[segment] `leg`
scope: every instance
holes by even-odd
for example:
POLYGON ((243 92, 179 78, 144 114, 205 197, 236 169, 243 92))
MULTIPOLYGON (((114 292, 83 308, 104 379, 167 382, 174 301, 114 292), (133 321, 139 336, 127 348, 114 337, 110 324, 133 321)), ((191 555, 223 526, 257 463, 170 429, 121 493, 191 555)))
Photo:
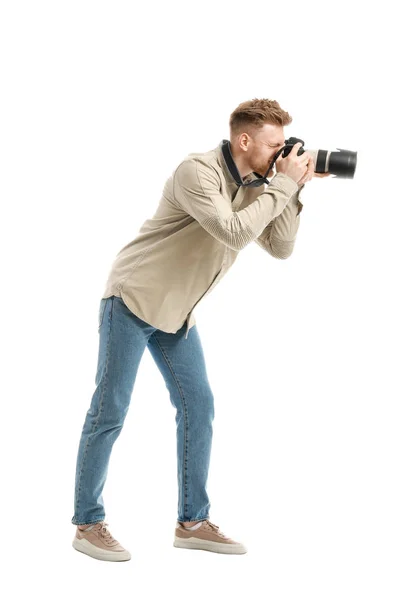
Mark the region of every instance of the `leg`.
POLYGON ((214 418, 214 398, 208 379, 203 351, 196 325, 191 328, 188 338, 185 340, 186 324, 175 335, 156 330, 149 339, 148 348, 164 378, 170 396, 170 400, 176 411, 178 484, 178 521, 189 522, 203 520, 209 517, 210 502, 206 490, 212 441, 212 422, 214 418))
POLYGON ((74 525, 91 524, 105 519, 105 513, 102 492, 106 480, 112 448, 121 431, 128 409, 139 365, 149 338, 156 329, 141 320, 126 307, 121 298, 114 296, 101 300, 99 312, 99 329, 100 338, 97 373, 95 379, 96 388, 92 397, 90 408, 87 412, 80 440, 77 459, 75 483, 75 511, 71 521, 74 525))

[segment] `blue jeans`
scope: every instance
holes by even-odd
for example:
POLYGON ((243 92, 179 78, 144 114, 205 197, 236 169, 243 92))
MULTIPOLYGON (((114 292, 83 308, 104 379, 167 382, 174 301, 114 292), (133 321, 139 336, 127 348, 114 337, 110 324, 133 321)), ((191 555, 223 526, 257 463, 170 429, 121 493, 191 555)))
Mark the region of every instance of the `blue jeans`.
POLYGON ((98 317, 99 347, 97 371, 95 381, 96 386, 83 426, 78 451, 75 481, 75 511, 71 521, 75 525, 94 523, 106 519, 102 493, 107 475, 112 448, 122 429, 129 406, 138 368, 144 352, 147 346, 163 377, 170 396, 170 400, 176 411, 178 489, 177 521, 194 521, 209 518, 210 504, 206 489, 212 440, 214 412, 214 399, 207 376, 204 355, 196 324, 191 329, 185 340, 186 322, 175 334, 163 332, 140 319, 128 309, 120 297, 101 298, 98 317))

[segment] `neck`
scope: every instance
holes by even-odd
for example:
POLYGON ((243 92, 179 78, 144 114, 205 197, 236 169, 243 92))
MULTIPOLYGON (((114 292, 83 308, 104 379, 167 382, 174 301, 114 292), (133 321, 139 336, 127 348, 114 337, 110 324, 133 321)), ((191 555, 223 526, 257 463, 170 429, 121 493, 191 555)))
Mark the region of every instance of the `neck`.
POLYGON ((252 169, 248 166, 247 161, 246 161, 244 156, 240 156, 236 151, 231 143, 230 145, 231 153, 233 159, 235 163, 241 177, 243 180, 248 174, 252 173, 252 169))

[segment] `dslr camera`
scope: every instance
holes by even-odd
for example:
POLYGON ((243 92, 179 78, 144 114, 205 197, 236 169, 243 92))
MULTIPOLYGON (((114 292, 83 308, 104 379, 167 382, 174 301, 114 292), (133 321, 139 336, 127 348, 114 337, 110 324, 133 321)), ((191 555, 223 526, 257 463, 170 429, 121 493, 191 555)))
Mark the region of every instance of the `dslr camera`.
MULTIPOLYGON (((314 172, 319 173, 329 173, 339 178, 347 178, 352 179, 356 170, 357 158, 357 152, 337 148, 338 151, 318 150, 307 150, 314 160, 315 166, 314 172)), ((281 153, 284 158, 288 155, 296 143, 301 142, 302 146, 298 150, 297 155, 301 155, 306 151, 303 147, 304 141, 295 137, 291 137, 285 141, 285 145, 277 152, 272 161, 271 168, 281 153)))

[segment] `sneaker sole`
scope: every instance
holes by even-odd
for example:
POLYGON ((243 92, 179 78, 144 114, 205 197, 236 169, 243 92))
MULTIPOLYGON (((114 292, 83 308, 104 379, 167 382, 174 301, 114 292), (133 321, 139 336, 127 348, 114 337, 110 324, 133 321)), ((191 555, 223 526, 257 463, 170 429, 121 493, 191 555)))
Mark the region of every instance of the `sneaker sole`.
POLYGON ((127 561, 131 559, 131 555, 129 551, 125 550, 122 552, 110 551, 104 550, 95 546, 85 539, 79 539, 75 537, 72 543, 72 545, 76 550, 92 557, 96 559, 108 561, 127 561))
POLYGON ((186 539, 179 538, 175 535, 174 547, 189 549, 197 549, 220 553, 229 554, 243 554, 247 553, 247 549, 242 545, 238 545, 223 543, 213 542, 205 540, 192 538, 186 539))

